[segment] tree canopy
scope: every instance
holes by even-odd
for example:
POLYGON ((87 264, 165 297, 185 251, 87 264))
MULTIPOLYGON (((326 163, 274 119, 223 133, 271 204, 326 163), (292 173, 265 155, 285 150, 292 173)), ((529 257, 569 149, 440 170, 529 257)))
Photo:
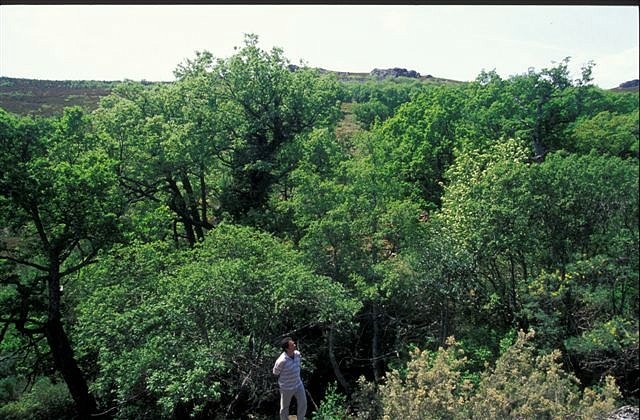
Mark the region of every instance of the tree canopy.
POLYGON ((243 46, 225 59, 203 50, 176 66, 174 82, 158 84, 122 82, 92 112, 71 106, 54 117, 29 117, 0 111, 0 417, 211 418, 273 415, 278 401, 277 385, 270 372, 282 336, 295 336, 303 356, 302 374, 318 418, 395 418, 416 410, 429 412, 433 418, 603 416, 622 403, 638 404, 639 229, 638 198, 639 160, 638 93, 605 91, 591 84, 592 62, 573 80, 566 59, 552 67, 502 78, 494 71, 483 71, 471 82, 450 84, 416 80, 338 81, 333 74, 291 65, 281 49, 262 50, 255 35, 247 35, 243 46))

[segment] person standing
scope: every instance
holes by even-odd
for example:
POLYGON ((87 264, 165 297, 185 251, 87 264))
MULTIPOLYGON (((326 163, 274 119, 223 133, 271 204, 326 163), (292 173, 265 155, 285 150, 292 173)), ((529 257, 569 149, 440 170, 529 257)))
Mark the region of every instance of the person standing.
POLYGON ((278 376, 278 381, 280 392, 280 420, 287 420, 288 418, 291 399, 295 396, 297 403, 297 420, 303 420, 306 414, 307 404, 305 389, 300 376, 301 354, 296 348, 296 344, 291 337, 287 337, 282 340, 281 345, 283 352, 277 359, 273 368, 273 374, 278 376))

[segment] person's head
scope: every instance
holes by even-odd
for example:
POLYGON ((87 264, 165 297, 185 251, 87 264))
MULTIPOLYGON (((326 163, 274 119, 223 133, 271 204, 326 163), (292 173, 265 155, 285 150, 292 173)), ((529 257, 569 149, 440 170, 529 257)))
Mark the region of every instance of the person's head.
POLYGON ((290 337, 285 337, 281 342, 281 346, 284 352, 285 351, 291 350, 295 349, 295 344, 294 340, 290 337))

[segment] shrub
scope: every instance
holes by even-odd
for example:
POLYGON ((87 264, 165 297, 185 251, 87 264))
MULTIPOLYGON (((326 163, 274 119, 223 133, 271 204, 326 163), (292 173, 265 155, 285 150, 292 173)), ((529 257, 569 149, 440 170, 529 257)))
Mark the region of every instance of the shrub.
POLYGON ((577 386, 577 379, 562 370, 559 362, 560 352, 556 350, 546 355, 536 357, 529 340, 534 336, 533 332, 526 334, 520 332, 517 341, 497 360, 495 368, 484 373, 477 393, 473 397, 470 402, 471 412, 479 417, 488 416, 495 418, 518 417, 528 418, 541 416, 545 418, 565 418, 578 401, 577 386))
POLYGON ((462 411, 468 399, 468 394, 472 387, 470 381, 461 379, 461 367, 466 361, 464 353, 452 337, 447 340, 448 349, 439 348, 437 352, 421 351, 417 349, 412 351, 412 357, 407 366, 406 375, 402 375, 398 370, 394 370, 389 373, 386 384, 380 387, 383 405, 383 419, 412 418, 448 418, 457 417, 462 411))
POLYGON ((23 394, 18 400, 9 402, 0 407, 0 418, 8 420, 20 420, 29 419, 33 420, 46 419, 70 419, 74 417, 75 413, 73 403, 68 391, 66 384, 61 382, 53 383, 47 378, 42 377, 35 383, 30 391, 23 394))
POLYGON ((347 419, 345 404, 346 397, 337 391, 337 384, 334 382, 328 386, 326 393, 317 410, 313 416, 314 419, 329 420, 347 419))
POLYGON ((469 412, 476 418, 547 418, 551 419, 574 418, 593 418, 606 417, 615 407, 616 399, 621 395, 612 378, 607 380, 604 388, 598 392, 588 388, 580 395, 578 379, 574 375, 563 370, 560 362, 561 354, 558 350, 542 355, 536 355, 531 340, 536 334, 532 331, 526 334, 520 330, 516 341, 497 361, 495 367, 484 373, 478 390, 469 401, 469 412))
POLYGON ((355 418, 361 420, 374 420, 380 418, 382 415, 382 403, 378 389, 375 383, 367 381, 363 375, 358 378, 356 388, 351 396, 349 411, 351 418, 355 418))
POLYGON ((593 419, 606 418, 616 407, 616 401, 622 396, 613 377, 606 377, 602 386, 595 389, 587 388, 581 393, 578 380, 574 375, 563 370, 560 351, 556 350, 546 354, 538 355, 531 341, 535 335, 533 331, 526 333, 520 331, 516 340, 497 360, 495 366, 482 373, 478 387, 474 389, 473 385, 460 375, 467 359, 453 338, 448 338, 448 349, 439 348, 437 352, 414 350, 404 374, 394 369, 388 376, 386 385, 379 386, 383 407, 383 418, 443 419, 458 418, 482 419, 489 418, 542 418, 546 419, 587 418, 593 419))
POLYGON ((579 404, 575 414, 577 418, 596 419, 607 418, 616 408, 616 401, 620 399, 622 395, 612 376, 606 376, 604 386, 596 391, 590 388, 585 389, 582 399, 579 404))

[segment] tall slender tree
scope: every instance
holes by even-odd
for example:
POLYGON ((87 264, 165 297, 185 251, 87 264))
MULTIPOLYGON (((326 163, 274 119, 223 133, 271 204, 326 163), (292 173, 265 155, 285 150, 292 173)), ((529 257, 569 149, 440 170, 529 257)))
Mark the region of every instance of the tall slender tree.
POLYGON ((68 108, 60 119, 34 120, 28 117, 21 118, 0 110, 0 217, 3 228, 0 249, 0 262, 9 268, 10 274, 2 280, 2 287, 11 298, 3 302, 1 321, 27 336, 45 336, 55 366, 64 379, 75 402, 79 417, 84 418, 96 413, 96 401, 89 392, 85 375, 79 368, 64 321, 64 285, 82 268, 95 261, 99 251, 118 238, 120 220, 124 207, 119 192, 114 164, 104 152, 95 147, 95 139, 91 134, 89 119, 80 108, 68 108))

